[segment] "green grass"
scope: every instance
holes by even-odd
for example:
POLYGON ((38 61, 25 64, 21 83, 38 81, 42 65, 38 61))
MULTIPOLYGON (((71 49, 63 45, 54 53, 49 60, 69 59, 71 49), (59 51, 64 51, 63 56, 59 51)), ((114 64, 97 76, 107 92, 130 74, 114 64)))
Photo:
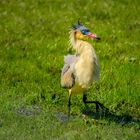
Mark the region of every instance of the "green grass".
POLYGON ((48 139, 61 140, 65 139, 72 140, 86 140, 84 139, 92 140, 96 139, 101 140, 138 140, 140 136, 140 46, 140 15, 139 0, 119 0, 115 1, 111 0, 106 1, 104 0, 97 1, 89 0, 88 1, 82 0, 77 1, 73 0, 22 0, 1 0, 0 3, 0 140, 7 140, 11 139, 18 140, 29 140, 48 139), (71 120, 67 121, 67 101, 68 95, 66 90, 60 87, 60 71, 63 66, 63 56, 69 53, 68 49, 69 31, 72 24, 76 23, 79 17, 84 25, 101 37, 102 41, 98 42, 90 40, 89 41, 94 47, 100 59, 101 71, 101 77, 100 82, 92 85, 88 92, 88 98, 97 100, 104 104, 105 108, 98 113, 94 111, 95 105, 90 105, 86 109, 82 102, 82 95, 72 96, 71 120), (55 95, 55 99, 51 99, 55 95), (85 116, 82 115, 84 112, 85 116))

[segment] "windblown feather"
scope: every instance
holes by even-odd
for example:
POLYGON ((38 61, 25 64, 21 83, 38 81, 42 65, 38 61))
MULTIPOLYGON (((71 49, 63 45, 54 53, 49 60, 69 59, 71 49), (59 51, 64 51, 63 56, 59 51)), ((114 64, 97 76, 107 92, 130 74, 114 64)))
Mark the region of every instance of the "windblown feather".
POLYGON ((64 67, 62 68, 61 77, 61 86, 66 88, 70 88, 74 85, 75 81, 74 70, 75 65, 79 56, 77 55, 66 55, 68 56, 64 56, 64 67))

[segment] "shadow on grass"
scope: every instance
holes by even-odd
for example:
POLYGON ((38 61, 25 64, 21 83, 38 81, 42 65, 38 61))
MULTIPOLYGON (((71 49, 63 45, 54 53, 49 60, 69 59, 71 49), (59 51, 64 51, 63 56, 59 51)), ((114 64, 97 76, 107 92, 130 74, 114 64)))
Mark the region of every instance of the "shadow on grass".
POLYGON ((94 108, 92 108, 87 105, 85 105, 85 107, 82 112, 84 114, 88 116, 93 119, 98 120, 102 120, 104 119, 108 121, 109 123, 114 122, 124 125, 127 124, 131 124, 136 123, 140 124, 140 120, 136 119, 135 120, 132 116, 125 114, 127 115, 123 114, 125 115, 118 115, 114 113, 116 112, 112 112, 108 110, 110 109, 106 108, 102 103, 98 112, 94 112, 93 109, 94 108))

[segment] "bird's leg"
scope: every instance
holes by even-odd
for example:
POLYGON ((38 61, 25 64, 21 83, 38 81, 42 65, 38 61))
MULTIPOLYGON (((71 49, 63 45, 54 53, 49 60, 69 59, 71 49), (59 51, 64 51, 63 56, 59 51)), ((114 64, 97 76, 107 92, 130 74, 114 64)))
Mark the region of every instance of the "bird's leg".
POLYGON ((68 101, 68 117, 70 117, 70 109, 71 101, 70 103, 71 96, 69 94, 68 101))
POLYGON ((87 94, 85 92, 83 95, 83 100, 84 104, 91 103, 95 103, 96 105, 96 111, 97 113, 100 107, 102 108, 104 106, 98 101, 87 101, 87 94))
POLYGON ((84 104, 86 104, 87 98, 87 94, 85 92, 83 95, 83 100, 84 104))
POLYGON ((69 94, 68 101, 68 119, 70 116, 70 111, 71 99, 71 90, 69 90, 69 94))

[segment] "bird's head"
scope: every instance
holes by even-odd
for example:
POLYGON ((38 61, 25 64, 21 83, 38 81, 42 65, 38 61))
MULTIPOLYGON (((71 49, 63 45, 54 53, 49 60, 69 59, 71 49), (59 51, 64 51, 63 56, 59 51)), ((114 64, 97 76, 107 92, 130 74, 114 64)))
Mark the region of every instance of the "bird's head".
POLYGON ((83 38, 87 37, 95 39, 100 40, 100 36, 99 38, 97 35, 90 32, 89 29, 88 29, 82 24, 78 21, 78 24, 72 26, 72 30, 76 31, 75 32, 75 35, 76 39, 85 39, 83 38))

